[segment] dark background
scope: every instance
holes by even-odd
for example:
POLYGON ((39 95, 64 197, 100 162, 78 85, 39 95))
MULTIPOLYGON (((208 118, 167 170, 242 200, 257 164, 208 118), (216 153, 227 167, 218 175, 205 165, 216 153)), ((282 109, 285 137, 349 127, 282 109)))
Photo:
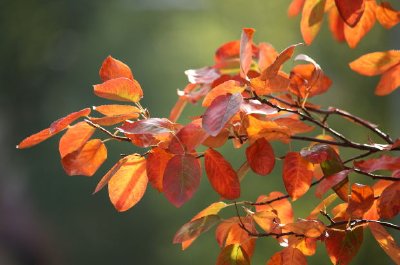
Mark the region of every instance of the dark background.
MULTIPOLYGON (((91 196, 98 180, 118 159, 120 153, 137 151, 127 144, 108 143, 109 159, 92 178, 67 176, 62 169, 57 152, 58 136, 34 148, 21 151, 15 149, 15 145, 23 138, 46 127, 53 121, 69 113, 88 106, 107 103, 92 94, 92 85, 100 82, 97 71, 105 57, 110 54, 130 65, 136 78, 141 84, 145 94, 142 104, 150 109, 153 117, 167 117, 176 99, 176 89, 187 85, 184 70, 213 64, 213 52, 222 43, 239 38, 242 27, 253 27, 257 30, 254 41, 268 41, 278 50, 302 41, 299 29, 299 17, 290 19, 285 14, 290 1, 241 0, 145 0, 86 1, 2 0, 0 6, 0 265, 41 264, 79 265, 89 264, 214 264, 219 250, 211 232, 201 237, 185 252, 171 242, 175 231, 195 214, 219 198, 203 177, 201 187, 192 200, 178 210, 169 204, 164 197, 149 188, 143 200, 132 209, 124 213, 117 213, 109 201, 106 190, 91 196)), ((375 97, 373 93, 379 77, 362 77, 349 69, 347 63, 368 52, 399 48, 399 26, 386 32, 379 24, 362 40, 357 49, 352 50, 345 45, 333 41, 325 21, 322 31, 310 47, 303 46, 296 51, 313 57, 334 81, 334 85, 329 92, 313 101, 324 106, 336 106, 367 118, 395 136, 400 134, 398 91, 387 97, 375 97)), ((243 184, 243 198, 253 200, 260 194, 282 188, 279 165, 275 173, 267 177, 248 175, 243 184)), ((363 245, 353 264, 392 264, 372 238, 370 232, 365 232, 367 243, 363 245)), ((279 247, 273 239, 259 240, 253 260, 254 264, 264 264, 279 247)), ((296 217, 302 217, 318 203, 311 190, 303 200, 294 203, 296 217)), ((340 122, 333 124, 348 136, 361 141, 368 141, 368 134, 354 126, 340 122)), ((219 151, 230 155, 230 160, 236 169, 244 159, 243 151, 225 147, 219 151)), ((329 260, 321 245, 315 257, 309 258, 309 264, 328 264, 329 260)), ((190 108, 186 115, 195 114, 190 108)))

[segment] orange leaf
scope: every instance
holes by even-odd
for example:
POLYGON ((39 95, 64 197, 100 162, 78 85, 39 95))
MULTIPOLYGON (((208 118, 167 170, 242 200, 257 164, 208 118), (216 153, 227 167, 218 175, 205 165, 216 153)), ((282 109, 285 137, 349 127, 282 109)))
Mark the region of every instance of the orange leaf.
POLYGON ((335 3, 339 13, 346 24, 351 27, 355 27, 359 22, 363 15, 365 7, 364 0, 353 0, 349 1, 345 0, 335 0, 335 3))
POLYGON ((124 114, 112 116, 107 116, 99 118, 95 118, 93 117, 89 118, 90 121, 96 124, 103 126, 110 126, 121 123, 127 120, 133 119, 137 119, 139 116, 139 114, 137 113, 131 113, 129 114, 124 114))
POLYGON ((388 170, 392 171, 400 169, 400 157, 392 157, 387 155, 383 155, 378 158, 373 158, 365 160, 354 161, 354 166, 359 169, 366 172, 371 172, 379 170, 388 170))
POLYGON ((125 105, 109 104, 111 105, 106 105, 94 106, 93 109, 102 114, 106 116, 114 116, 126 114, 137 113, 139 114, 141 112, 137 107, 129 105, 125 105))
POLYGON ((345 41, 344 30, 344 23, 337 9, 338 8, 331 8, 329 11, 329 27, 334 37, 337 41, 341 42, 345 41))
POLYGON ((270 78, 264 79, 261 76, 254 78, 253 77, 250 81, 252 89, 258 94, 256 95, 265 95, 273 93, 286 92, 290 81, 287 74, 283 72, 279 71, 275 76, 271 76, 270 78))
POLYGON ((205 159, 205 169, 209 180, 212 186, 217 193, 223 197, 230 200, 240 197, 240 185, 237 174, 232 167, 229 162, 225 160, 223 156, 218 152, 210 148, 204 153, 205 159))
POLYGON ((307 218, 308 219, 316 219, 320 213, 321 210, 325 210, 328 206, 334 202, 335 199, 336 201, 337 195, 338 194, 334 193, 330 195, 322 201, 312 210, 310 214, 307 218))
POLYGON ((94 139, 89 141, 81 148, 69 154, 62 158, 62 164, 64 169, 69 176, 76 175, 92 176, 103 163, 107 157, 107 150, 105 146, 101 140, 97 139, 94 139))
POLYGON ((400 248, 396 243, 394 239, 386 230, 381 224, 375 223, 369 223, 368 225, 374 237, 380 246, 386 253, 396 264, 400 264, 400 248))
POLYGON ((50 126, 50 132, 54 134, 64 129, 69 125, 76 120, 81 117, 87 116, 90 114, 91 110, 90 108, 86 108, 81 110, 70 114, 53 122, 50 126))
POLYGON ((262 212, 257 212, 251 215, 254 220, 264 231, 268 233, 274 230, 278 224, 277 225, 278 215, 271 211, 260 211, 262 212))
POLYGON ((304 4, 300 26, 302 35, 304 40, 307 45, 310 45, 320 30, 323 18, 326 0, 306 0, 304 4))
POLYGON ((143 92, 140 85, 136 80, 132 80, 124 77, 119 78, 111 79, 101 84, 94 85, 94 92, 97 96, 111 100, 124 101, 138 102, 143 96, 143 92))
POLYGON ((185 107, 187 103, 187 100, 182 96, 180 96, 175 104, 171 110, 169 117, 169 120, 173 122, 176 122, 179 118, 185 107))
POLYGON ((323 179, 321 181, 318 185, 315 191, 315 193, 316 197, 320 198, 330 189, 334 187, 339 184, 347 178, 349 173, 352 171, 350 170, 343 170, 341 171, 329 176, 327 176, 323 179))
POLYGON ((308 256, 312 256, 315 254, 317 246, 317 239, 313 238, 299 237, 292 235, 288 237, 288 243, 289 247, 295 248, 301 251, 304 255, 308 256))
POLYGON ((62 158, 71 153, 79 149, 88 141, 95 131, 95 128, 94 128, 85 122, 80 122, 70 127, 67 131, 61 138, 59 144, 59 150, 61 157, 62 158))
POLYGON ((120 61, 110 56, 108 56, 103 62, 99 72, 99 74, 103 82, 107 81, 108 80, 123 77, 133 80, 134 78, 130 68, 127 65, 120 61))
POLYGON ((275 156, 272 147, 268 141, 264 138, 260 138, 252 144, 246 149, 246 154, 247 160, 252 170, 258 174, 263 175, 268 175, 273 170, 275 163, 275 156))
POLYGON ((390 51, 379 52, 375 52, 366 54, 351 62, 349 65, 352 70, 360 74, 368 76, 380 75, 397 65, 400 64, 400 50, 388 50, 390 51))
POLYGON ((353 230, 347 231, 329 230, 327 231, 328 235, 325 239, 325 244, 329 257, 333 264, 348 265, 353 258, 357 253, 362 243, 363 239, 363 227, 358 227, 353 230))
POLYGON ((256 203, 260 203, 268 201, 272 201, 273 202, 263 205, 256 205, 256 210, 257 212, 266 211, 272 211, 276 213, 283 224, 290 223, 292 223, 294 215, 293 210, 291 204, 287 198, 283 193, 275 191, 276 192, 271 192, 268 196, 264 195, 260 195, 257 199, 256 203))
POLYGON ((140 201, 146 191, 148 180, 146 173, 146 159, 142 157, 136 155, 131 157, 121 168, 115 172, 111 178, 108 183, 108 190, 110 199, 116 209, 120 212, 128 210, 140 201))
POLYGON ((400 199, 399 201, 400 193, 400 182, 397 181, 395 182, 384 189, 378 201, 377 208, 378 206, 378 213, 381 218, 385 218, 389 219, 394 217, 399 213, 400 209, 400 199))
POLYGON ((263 121, 256 118, 251 115, 246 116, 247 122, 246 130, 249 137, 253 141, 261 138, 265 138, 268 140, 279 140, 287 144, 290 140, 290 129, 285 126, 279 126, 276 122, 272 121, 263 121))
MULTIPOLYGON (((376 5, 375 1, 365 1, 365 8, 363 13, 359 21, 352 27, 348 25, 344 25, 344 30, 345 38, 350 48, 355 48, 361 39, 371 30, 374 25, 376 21, 375 12, 374 10, 376 5)), ((341 0, 344 4, 342 5, 344 6, 348 5, 349 1, 341 0)), ((352 0, 351 3, 356 3, 361 1, 364 2, 364 0, 352 0)), ((340 8, 339 11, 340 14, 340 8)), ((343 18, 343 13, 342 16, 343 18)))
POLYGON ((286 247, 286 248, 274 254, 266 264, 267 265, 307 265, 307 261, 306 258, 301 251, 296 248, 290 247, 286 247))
POLYGON ((49 128, 46 128, 39 132, 23 139, 16 147, 16 148, 21 149, 32 147, 46 140, 56 134, 57 133, 51 133, 49 128))
POLYGON ((354 218, 362 218, 364 214, 365 213, 369 210, 374 202, 374 192, 372 188, 368 186, 356 183, 352 184, 351 193, 348 203, 347 213, 354 218))
POLYGON ((182 243, 186 241, 190 241, 195 239, 203 233, 207 231, 222 220, 221 219, 218 215, 207 215, 189 222, 185 224, 178 230, 173 239, 173 244, 182 243))
POLYGON ((300 235, 304 235, 305 237, 312 238, 317 238, 321 236, 324 232, 326 228, 324 224, 321 221, 317 220, 310 220, 300 219, 294 223, 290 223, 283 226, 283 229, 294 233, 300 235))
POLYGON ((195 157, 191 155, 174 155, 168 162, 165 169, 163 179, 163 190, 166 197, 174 206, 179 207, 181 206, 192 197, 199 187, 201 174, 201 169, 199 160, 195 157))
POLYGON ((224 247, 219 255, 217 259, 216 265, 250 265, 250 259, 249 257, 240 244, 232 244, 224 247))
POLYGON ((240 45, 240 75, 242 78, 246 78, 252 63, 252 53, 253 37, 255 30, 251 28, 244 28, 242 31, 240 45))
POLYGON ((215 98, 221 95, 225 95, 229 93, 232 94, 238 93, 242 93, 244 91, 245 87, 240 86, 240 83, 234 80, 229 80, 213 88, 204 98, 202 105, 203 107, 207 107, 211 105, 211 104, 215 98))
POLYGON ((294 152, 290 152, 285 155, 283 170, 283 179, 285 187, 292 200, 295 201, 307 192, 310 186, 313 174, 312 168, 312 164, 303 158, 300 153, 294 152))
POLYGON ((224 44, 218 48, 215 54, 215 60, 217 63, 225 60, 230 59, 233 57, 238 57, 240 53, 240 41, 238 40, 234 40, 236 41, 231 41, 224 44))
MULTIPOLYGON (((259 53, 258 66, 261 73, 263 71, 272 64, 276 59, 279 54, 278 53, 273 47, 271 44, 262 42, 263 43, 259 43, 258 48, 259 46, 259 53)), ((304 0, 300 0, 302 1, 304 0)))
POLYGON ((400 11, 395 11, 389 2, 382 2, 377 6, 375 10, 376 17, 379 22, 384 28, 389 29, 393 27, 399 23, 400 21, 400 11))
POLYGON ((389 94, 399 87, 400 87, 400 64, 398 64, 383 74, 377 87, 376 86, 375 94, 379 96, 383 96, 389 94))
POLYGON ((289 6, 288 11, 288 16, 293 17, 293 16, 297 16, 301 11, 303 8, 304 4, 306 0, 292 0, 292 1, 289 6))
POLYGON ((216 136, 210 136, 205 139, 202 144, 205 146, 209 147, 216 148, 220 147, 224 145, 228 139, 230 133, 229 130, 224 129, 216 136))
POLYGON ((160 192, 164 191, 163 190, 163 185, 162 187, 163 181, 164 171, 165 171, 168 161, 174 156, 163 149, 157 147, 152 149, 149 153, 147 157, 146 169, 148 178, 150 183, 153 187, 154 188, 160 192))
POLYGON ((273 63, 261 73, 261 80, 265 80, 274 78, 277 75, 283 64, 293 56, 295 48, 301 44, 295 44, 290 46, 285 49, 278 55, 273 63))
POLYGON ((309 132, 313 130, 315 128, 312 126, 310 126, 305 123, 297 118, 297 116, 292 116, 289 118, 280 118, 273 120, 280 126, 285 126, 289 128, 291 136, 292 135, 299 134, 309 132))

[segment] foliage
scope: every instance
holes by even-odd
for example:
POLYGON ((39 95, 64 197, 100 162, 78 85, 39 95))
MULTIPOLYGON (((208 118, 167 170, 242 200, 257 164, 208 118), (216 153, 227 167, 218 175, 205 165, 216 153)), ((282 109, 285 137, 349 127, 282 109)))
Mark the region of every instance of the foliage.
MULTIPOLYGON (((400 139, 395 140, 372 123, 343 110, 330 107, 325 109, 310 102, 310 98, 327 92, 332 83, 319 64, 305 54, 294 56, 298 43, 278 52, 268 43, 253 43, 254 29, 244 28, 240 39, 224 43, 215 51, 215 65, 186 71, 190 83, 177 93, 179 97, 168 118, 152 118, 149 111, 140 104, 144 91, 126 64, 110 56, 105 59, 99 72, 102 83, 93 86, 95 95, 106 99, 131 103, 126 105, 112 104, 92 107, 99 114, 92 117, 90 107, 74 112, 54 122, 47 128, 21 141, 17 148, 29 148, 65 130, 59 142, 59 150, 62 165, 68 175, 92 176, 107 158, 106 142, 112 140, 127 142, 145 149, 144 153, 124 155, 100 180, 94 193, 107 186, 111 202, 119 212, 128 210, 142 199, 149 183, 176 207, 180 207, 193 197, 199 187, 202 174, 201 161, 204 157, 204 168, 211 186, 221 198, 197 214, 176 233, 173 242, 186 249, 203 233, 216 226, 216 240, 221 248, 216 264, 250 264, 257 238, 273 237, 284 249, 271 256, 266 264, 307 264, 306 256, 315 255, 317 242, 323 243, 333 264, 349 264, 362 244, 364 229, 369 228, 380 246, 396 263, 400 263, 399 248, 386 228, 400 230, 399 226, 385 221, 395 218, 400 211, 399 198, 400 157, 394 155, 400 148, 400 139), (261 176, 268 176, 279 163, 283 169, 282 178, 287 194, 275 190, 266 195, 259 195, 255 201, 238 201, 241 193, 241 182, 250 170, 261 176), (330 126, 328 121, 331 116, 338 116, 378 137, 380 141, 360 142, 350 139, 330 126), (291 201, 300 200, 314 185, 316 198, 322 200, 307 217, 295 219, 291 201), (230 141, 237 150, 245 148, 245 160, 237 171, 217 149, 230 141), (199 102, 204 109, 203 115, 192 118, 188 125, 177 122, 186 105, 199 102), (356 174, 373 179, 373 185, 353 183, 350 178, 356 174), (277 155, 271 142, 280 142, 288 146, 288 152, 277 155), (351 148, 358 154, 348 158, 340 156, 340 148, 351 148), (219 213, 229 207, 235 207, 236 215, 225 219, 219 213), (293 59, 296 63, 288 73, 282 70, 283 64, 293 59), (292 150, 291 141, 305 142, 303 150, 292 150), (107 135, 107 139, 91 139, 96 129, 107 135), (335 192, 323 198, 330 189, 335 192), (227 203, 221 200, 236 200, 227 203)), ((324 13, 329 12, 330 28, 337 40, 345 40, 353 49, 377 20, 386 28, 391 28, 400 21, 400 13, 392 8, 387 1, 379 5, 373 0, 342 1, 338 0, 293 0, 289 8, 289 16, 302 12, 301 31, 306 44, 311 44, 320 29, 324 13)), ((400 51, 392 50, 364 55, 350 63, 350 68, 364 76, 383 75, 376 89, 376 95, 388 95, 400 86, 400 51)))

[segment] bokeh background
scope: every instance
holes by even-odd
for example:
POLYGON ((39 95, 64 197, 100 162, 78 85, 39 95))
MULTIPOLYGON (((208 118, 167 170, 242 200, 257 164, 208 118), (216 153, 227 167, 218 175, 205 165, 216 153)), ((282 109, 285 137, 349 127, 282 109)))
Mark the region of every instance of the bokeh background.
MULTIPOLYGON (((150 109, 153 117, 166 117, 177 98, 175 89, 184 87, 187 82, 183 70, 213 64, 213 53, 220 44, 239 38, 242 27, 254 27, 257 31, 254 40, 270 42, 278 50, 302 41, 299 29, 299 17, 289 19, 286 14, 289 0, 275 1, 253 0, 130 0, 98 1, 92 0, 2 0, 0 6, 0 265, 7 265, 160 264, 214 264, 219 250, 211 231, 202 236, 185 252, 171 242, 175 231, 195 214, 219 198, 203 176, 201 187, 192 200, 179 209, 174 208, 164 197, 152 189, 148 189, 143 200, 132 209, 124 213, 117 213, 109 201, 106 189, 95 195, 91 194, 99 179, 119 158, 119 154, 136 151, 129 144, 109 143, 109 159, 93 178, 69 177, 62 170, 57 151, 58 136, 34 148, 21 151, 15 149, 15 145, 23 138, 46 127, 54 120, 78 109, 107 102, 92 95, 92 84, 99 83, 98 70, 104 58, 109 54, 129 64, 144 90, 143 105, 150 109)), ((355 50, 333 41, 326 24, 311 47, 299 47, 298 52, 305 53, 314 58, 334 81, 334 85, 329 92, 315 100, 317 104, 339 107, 371 120, 395 136, 400 135, 399 106, 400 95, 398 91, 387 97, 374 97, 373 92, 379 78, 366 78, 349 70, 347 63, 367 52, 399 48, 400 38, 399 26, 387 32, 377 24, 355 50)), ((250 174, 243 182, 243 198, 253 200, 261 193, 266 194, 275 189, 282 190, 279 163, 273 175, 264 178, 250 174)), ((365 235, 366 242, 352 264, 392 264, 367 231, 365 235)), ((264 264, 272 254, 280 248, 273 239, 258 240, 253 264, 264 264)), ((364 142, 369 138, 366 132, 341 121, 334 124, 348 136, 364 142)), ((301 217, 317 204, 311 191, 304 199, 294 203, 296 216, 301 217)), ((243 150, 234 151, 228 146, 219 150, 227 155, 236 169, 244 160, 243 150)), ((309 258, 309 264, 330 264, 326 252, 321 244, 316 256, 309 258)), ((195 108, 189 108, 185 115, 195 114, 195 108)))

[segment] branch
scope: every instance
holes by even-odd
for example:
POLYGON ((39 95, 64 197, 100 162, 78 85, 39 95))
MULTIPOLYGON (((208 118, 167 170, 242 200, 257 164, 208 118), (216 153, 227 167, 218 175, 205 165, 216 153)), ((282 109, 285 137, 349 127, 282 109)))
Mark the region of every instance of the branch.
POLYGON ((379 179, 391 181, 400 181, 400 178, 395 177, 391 177, 380 175, 375 174, 363 171, 359 169, 350 167, 345 167, 346 169, 350 169, 357 173, 361 175, 364 175, 369 177, 373 179, 379 179))

